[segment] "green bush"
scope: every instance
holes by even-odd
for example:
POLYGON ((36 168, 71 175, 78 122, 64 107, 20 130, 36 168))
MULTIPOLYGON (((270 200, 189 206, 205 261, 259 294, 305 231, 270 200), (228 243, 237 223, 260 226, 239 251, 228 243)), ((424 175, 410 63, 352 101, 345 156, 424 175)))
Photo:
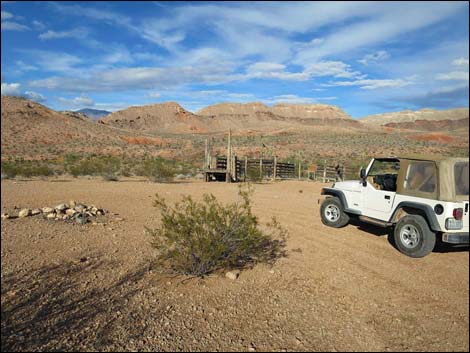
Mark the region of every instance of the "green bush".
POLYGON ((157 193, 154 206, 160 210, 162 219, 161 225, 155 229, 146 228, 153 238, 152 244, 158 251, 157 263, 175 273, 202 277, 218 270, 241 269, 252 266, 258 263, 272 263, 280 257, 285 255, 284 250, 287 232, 278 224, 275 218, 268 224, 265 231, 259 228, 257 217, 252 214, 251 207, 250 192, 239 190, 239 201, 225 206, 219 203, 213 195, 204 195, 203 202, 196 202, 190 196, 186 196, 172 207, 167 204, 157 193))
POLYGON ((247 168, 247 180, 251 181, 252 182, 260 182, 263 180, 263 176, 259 174, 261 173, 260 172, 259 168, 247 168))
POLYGON ((31 162, 23 161, 15 161, 13 162, 2 162, 1 168, 1 172, 5 177, 10 179, 19 176, 27 177, 38 176, 49 176, 54 174, 54 172, 49 166, 45 165, 36 165, 31 162))
POLYGON ((2 161, 1 168, 1 175, 8 179, 12 179, 16 177, 17 174, 18 176, 19 169, 15 164, 11 163, 3 163, 2 161))
POLYGON ((173 166, 162 158, 157 158, 153 159, 148 159, 143 161, 141 169, 141 174, 145 176, 150 180, 154 182, 168 182, 172 180, 175 174, 175 170, 173 166))

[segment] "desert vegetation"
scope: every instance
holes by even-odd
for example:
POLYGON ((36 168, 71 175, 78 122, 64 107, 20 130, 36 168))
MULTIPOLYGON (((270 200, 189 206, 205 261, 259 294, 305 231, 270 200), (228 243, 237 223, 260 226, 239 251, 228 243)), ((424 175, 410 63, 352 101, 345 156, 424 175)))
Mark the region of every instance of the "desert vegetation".
POLYGON ((154 229, 146 228, 153 238, 152 244, 158 251, 158 264, 174 273, 202 277, 219 270, 241 269, 252 266, 258 263, 272 263, 284 254, 287 231, 273 218, 271 222, 266 225, 265 229, 260 228, 258 218, 252 213, 250 196, 253 190, 240 188, 237 201, 227 205, 220 204, 214 195, 205 194, 202 202, 194 201, 191 196, 186 196, 179 202, 172 206, 167 203, 161 196, 157 195, 153 205, 161 212, 161 225, 154 229))
POLYGON ((167 159, 160 157, 144 156, 140 158, 135 158, 128 156, 101 155, 93 154, 84 155, 68 153, 63 158, 39 160, 26 160, 23 158, 10 158, 1 162, 1 174, 3 179, 11 179, 16 177, 55 176, 66 174, 74 177, 85 176, 101 176, 104 180, 111 181, 119 180, 120 177, 143 176, 154 182, 167 182, 173 179, 177 175, 192 176, 198 172, 197 165, 194 165, 173 159, 167 159))

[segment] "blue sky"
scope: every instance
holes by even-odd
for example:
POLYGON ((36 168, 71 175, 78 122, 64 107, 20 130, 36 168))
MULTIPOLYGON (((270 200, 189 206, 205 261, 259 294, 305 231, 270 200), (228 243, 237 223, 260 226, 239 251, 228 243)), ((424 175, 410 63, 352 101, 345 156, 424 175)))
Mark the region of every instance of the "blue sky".
POLYGON ((354 117, 407 109, 469 107, 469 2, 142 2, 45 2, 1 1, 1 94, 24 96, 58 110, 75 110, 87 107, 114 111, 129 106, 174 101, 191 111, 219 102, 245 102, 260 101, 269 105, 280 103, 317 103, 337 105, 354 117))

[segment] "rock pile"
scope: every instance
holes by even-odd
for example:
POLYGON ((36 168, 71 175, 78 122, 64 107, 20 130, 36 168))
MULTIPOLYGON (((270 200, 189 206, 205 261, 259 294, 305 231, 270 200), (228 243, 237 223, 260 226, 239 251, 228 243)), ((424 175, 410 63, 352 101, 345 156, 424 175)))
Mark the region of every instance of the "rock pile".
MULTIPOLYGON (((84 224, 90 221, 92 218, 106 215, 109 211, 97 207, 94 205, 87 205, 73 201, 68 202, 70 203, 63 203, 53 207, 44 207, 40 209, 33 209, 25 208, 20 210, 17 217, 21 218, 38 215, 43 215, 44 218, 50 220, 59 220, 79 223, 80 224, 84 224)), ((17 218, 7 213, 3 213, 1 216, 2 219, 17 218)))

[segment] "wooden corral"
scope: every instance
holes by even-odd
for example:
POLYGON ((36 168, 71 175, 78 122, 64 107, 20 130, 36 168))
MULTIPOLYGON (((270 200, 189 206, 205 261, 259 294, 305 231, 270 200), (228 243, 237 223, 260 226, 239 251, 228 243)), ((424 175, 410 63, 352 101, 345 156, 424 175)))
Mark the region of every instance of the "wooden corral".
POLYGON ((294 163, 286 163, 278 162, 276 157, 272 158, 262 158, 256 159, 244 157, 239 159, 234 153, 231 144, 231 132, 229 132, 227 151, 227 156, 212 156, 212 141, 206 140, 205 160, 204 167, 205 181, 219 181, 234 182, 245 181, 251 178, 261 179, 265 178, 282 179, 295 178, 295 167, 294 163))
POLYGON ((293 179, 298 177, 299 181, 305 174, 308 180, 319 180, 324 182, 341 181, 345 179, 346 171, 346 167, 342 164, 336 163, 329 165, 326 160, 320 167, 315 164, 311 164, 306 171, 302 169, 302 164, 299 162, 297 171, 294 163, 290 163, 278 162, 277 157, 269 158, 256 158, 256 159, 244 157, 241 158, 235 155, 231 143, 231 132, 229 131, 226 156, 212 156, 212 140, 206 140, 204 171, 206 182, 213 181, 220 181, 233 182, 246 181, 252 179, 259 179, 270 178, 274 180, 279 179, 293 179))

